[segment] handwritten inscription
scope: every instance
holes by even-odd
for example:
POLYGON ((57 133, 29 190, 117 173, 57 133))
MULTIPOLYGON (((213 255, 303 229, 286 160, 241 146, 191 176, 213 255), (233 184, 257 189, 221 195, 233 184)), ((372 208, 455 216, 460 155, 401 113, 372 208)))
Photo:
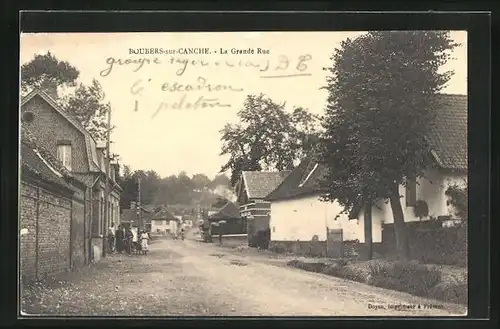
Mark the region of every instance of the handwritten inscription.
MULTIPOLYGON (((241 92, 245 89, 231 85, 211 83, 206 78, 199 76, 195 83, 191 83, 183 84, 177 81, 173 82, 165 82, 160 85, 160 90, 166 92, 196 92, 194 91, 203 92, 219 92, 224 91, 237 92, 241 92)), ((133 83, 130 89, 130 91, 133 95, 137 95, 141 94, 145 87, 149 86, 154 81, 150 78, 146 80, 142 79, 138 80, 133 83)))
MULTIPOLYGON (((257 59, 224 59, 211 60, 205 59, 189 59, 177 57, 162 58, 158 57, 140 57, 120 58, 110 57, 105 60, 106 66, 100 72, 101 77, 107 77, 119 68, 128 68, 137 73, 147 66, 167 65, 172 66, 176 76, 182 77, 191 69, 199 71, 200 68, 206 68, 249 69, 259 73, 261 78, 286 78, 312 75, 308 70, 312 57, 309 53, 295 57, 290 57, 286 55, 281 55, 274 57, 264 57, 257 59)), ((165 93, 180 94, 177 99, 170 99, 161 101, 152 116, 154 119, 163 109, 180 110, 195 110, 209 108, 226 108, 232 106, 213 95, 218 92, 243 92, 243 88, 227 84, 215 83, 202 76, 198 76, 194 82, 181 82, 177 81, 157 83, 150 78, 137 80, 130 86, 130 93, 137 97, 141 96, 144 90, 152 88, 156 91, 165 93), (203 93, 209 93, 210 95, 189 96, 196 92, 203 93)), ((135 112, 139 107, 139 101, 135 99, 135 112)))
POLYGON ((280 55, 276 58, 272 60, 263 58, 255 60, 246 59, 232 60, 196 60, 173 57, 165 60, 158 57, 150 58, 137 58, 133 57, 125 59, 110 57, 106 59, 106 67, 99 73, 103 77, 107 77, 112 73, 115 67, 131 67, 133 72, 137 72, 147 65, 152 65, 167 64, 175 66, 175 73, 178 77, 184 75, 189 67, 216 67, 239 68, 254 68, 261 72, 275 73, 270 75, 262 76, 262 78, 287 77, 310 75, 312 74, 305 71, 309 70, 308 63, 313 57, 309 54, 305 54, 292 59, 285 55, 280 55))
MULTIPOLYGON (((181 97, 176 101, 161 101, 152 117, 156 117, 159 112, 165 109, 180 110, 195 110, 209 108, 231 107, 231 105, 223 103, 219 98, 200 96, 193 100, 188 100, 188 94, 191 92, 202 92, 215 93, 223 91, 230 92, 241 92, 245 89, 230 85, 210 83, 206 78, 200 76, 196 79, 196 83, 184 84, 177 82, 164 82, 159 85, 159 90, 171 93, 182 93, 181 97)), ((134 82, 130 89, 130 93, 135 96, 141 95, 144 89, 150 85, 153 81, 150 77, 148 80, 140 79, 134 82)), ((135 102, 135 111, 138 111, 139 105, 137 99, 135 102)))
POLYGON ((164 101, 160 102, 158 107, 152 116, 152 118, 156 117, 160 111, 165 109, 180 110, 195 110, 209 108, 216 108, 231 107, 230 104, 222 104, 218 98, 206 98, 203 96, 198 97, 194 102, 187 100, 187 94, 183 94, 178 101, 170 102, 164 101))
POLYGON ((162 91, 178 92, 203 91, 213 92, 214 91, 233 91, 238 92, 243 90, 242 88, 234 87, 231 85, 215 84, 207 83, 207 79, 198 76, 196 84, 181 84, 177 82, 171 83, 164 83, 161 88, 162 91))

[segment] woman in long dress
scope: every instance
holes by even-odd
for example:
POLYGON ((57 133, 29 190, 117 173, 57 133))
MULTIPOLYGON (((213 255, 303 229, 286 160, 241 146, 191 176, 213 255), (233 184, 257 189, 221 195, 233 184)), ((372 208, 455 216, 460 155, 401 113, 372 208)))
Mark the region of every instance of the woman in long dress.
POLYGON ((148 249, 148 245, 149 237, 148 233, 144 230, 141 233, 140 238, 141 248, 143 252, 143 253, 147 253, 148 249))

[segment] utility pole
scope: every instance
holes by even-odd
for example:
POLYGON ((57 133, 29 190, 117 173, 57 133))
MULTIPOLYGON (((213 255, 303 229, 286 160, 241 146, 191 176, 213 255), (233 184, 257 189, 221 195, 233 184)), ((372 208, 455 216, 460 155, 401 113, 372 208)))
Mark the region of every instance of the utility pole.
POLYGON ((108 106, 107 128, 106 135, 106 143, 105 166, 105 179, 104 210, 105 208, 104 216, 103 245, 102 256, 106 257, 108 247, 107 238, 107 231, 109 224, 108 225, 109 217, 109 200, 110 188, 109 183, 110 163, 111 159, 110 154, 110 143, 111 121, 111 106, 108 106))
POLYGON ((142 221, 141 202, 141 179, 142 178, 138 177, 138 187, 137 206, 137 213, 138 229, 141 229, 142 227, 142 221))

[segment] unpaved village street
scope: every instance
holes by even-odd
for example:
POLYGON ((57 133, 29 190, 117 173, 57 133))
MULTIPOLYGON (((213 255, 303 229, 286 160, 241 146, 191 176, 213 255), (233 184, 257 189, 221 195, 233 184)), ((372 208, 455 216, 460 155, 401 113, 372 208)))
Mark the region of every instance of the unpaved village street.
POLYGON ((238 253, 233 250, 191 240, 184 241, 165 239, 153 243, 147 256, 110 255, 99 263, 83 269, 78 273, 71 273, 67 279, 57 284, 50 289, 31 294, 35 296, 23 306, 25 314, 33 315, 120 316, 343 316, 438 316, 463 315, 466 309, 462 306, 446 304, 341 279, 281 266, 272 265, 257 257, 238 253), (439 305, 443 308, 402 310, 388 309, 397 304, 412 305, 439 305), (385 308, 375 310, 374 305, 385 308))

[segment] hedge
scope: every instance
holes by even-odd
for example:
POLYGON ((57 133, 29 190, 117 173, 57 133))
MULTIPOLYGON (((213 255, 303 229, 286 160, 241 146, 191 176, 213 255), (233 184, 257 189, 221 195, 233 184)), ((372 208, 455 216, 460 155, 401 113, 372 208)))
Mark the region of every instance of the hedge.
POLYGON ((407 262, 401 261, 390 262, 385 260, 374 260, 361 263, 357 262, 349 262, 345 260, 339 260, 328 264, 315 262, 314 263, 304 262, 297 260, 292 260, 286 265, 312 272, 321 272, 321 273, 388 289, 406 292, 417 296, 433 298, 447 302, 467 304, 467 284, 462 282, 442 282, 441 272, 436 268, 432 268, 414 261, 407 262))

